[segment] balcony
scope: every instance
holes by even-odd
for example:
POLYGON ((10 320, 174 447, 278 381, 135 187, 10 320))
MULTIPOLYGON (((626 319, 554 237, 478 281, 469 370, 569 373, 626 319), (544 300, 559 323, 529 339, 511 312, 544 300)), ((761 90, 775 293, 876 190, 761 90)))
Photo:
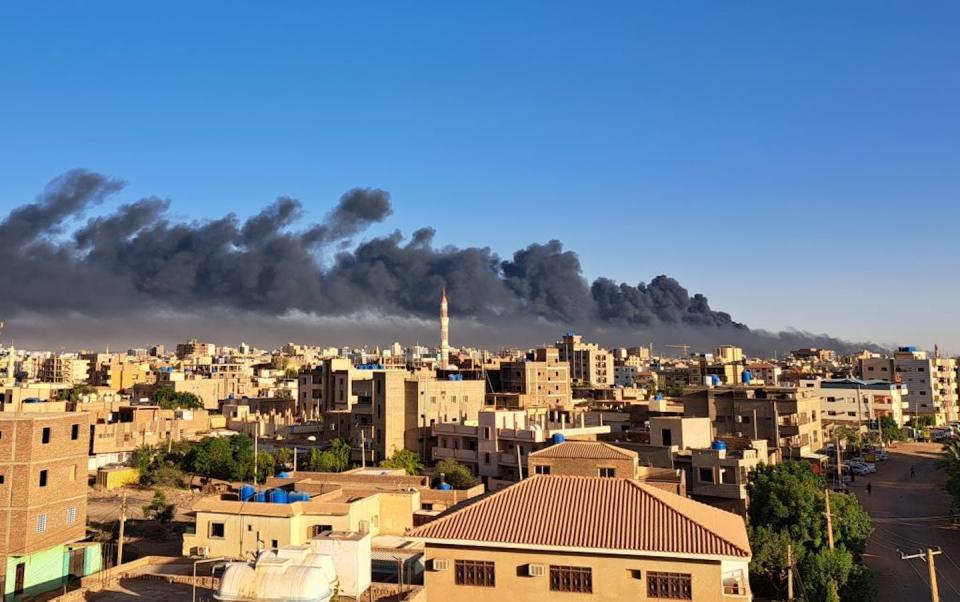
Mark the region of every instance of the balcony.
POLYGON ((462 462, 476 463, 478 460, 478 455, 476 451, 467 449, 456 449, 441 447, 432 447, 432 453, 434 460, 445 459, 453 459, 462 462))

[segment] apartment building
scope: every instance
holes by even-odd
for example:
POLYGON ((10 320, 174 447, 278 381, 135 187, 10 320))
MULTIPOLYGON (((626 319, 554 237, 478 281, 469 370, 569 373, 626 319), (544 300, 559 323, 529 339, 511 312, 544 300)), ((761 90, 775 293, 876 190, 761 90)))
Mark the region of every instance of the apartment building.
POLYGON ((360 400, 360 389, 365 397, 369 397, 369 387, 364 387, 363 381, 372 381, 374 366, 355 367, 347 358, 327 358, 315 367, 301 370, 298 375, 298 411, 300 415, 309 418, 316 418, 327 412, 340 410, 349 412, 355 404, 363 401, 369 403, 368 399, 360 400), (358 391, 353 390, 356 382, 358 391))
POLYGON ((137 448, 144 445, 165 445, 184 440, 197 440, 210 433, 210 416, 206 410, 182 410, 162 409, 157 406, 136 405, 112 407, 99 416, 86 432, 89 455, 89 469, 93 470, 103 465, 126 462, 137 448))
POLYGON ((555 348, 542 348, 535 350, 531 357, 523 360, 501 362, 499 368, 500 393, 495 396, 498 407, 507 407, 520 409, 535 406, 556 409, 570 409, 572 405, 572 394, 569 362, 561 361, 559 350, 555 348))
POLYGON ((821 399, 821 418, 824 425, 841 425, 862 428, 879 428, 879 419, 884 416, 891 416, 899 426, 903 426, 910 403, 904 400, 909 391, 905 384, 876 379, 864 380, 853 378, 843 379, 808 379, 800 381, 800 386, 814 391, 821 399))
POLYGON ((137 383, 150 383, 154 378, 148 362, 131 360, 124 356, 113 354, 82 354, 81 358, 88 362, 88 374, 87 381, 91 386, 107 388, 116 391, 126 391, 132 389, 137 383))
POLYGON ((530 602, 551 599, 605 601, 669 599, 707 601, 749 601, 748 565, 752 555, 743 518, 629 479, 594 477, 535 475, 483 499, 448 514, 409 533, 410 538, 424 543, 426 564, 425 582, 428 601, 457 600, 530 602), (520 518, 505 522, 505 516, 520 518))
POLYGON ((332 531, 401 536, 413 526, 413 515, 420 507, 419 492, 416 488, 390 490, 360 485, 339 485, 303 478, 285 487, 274 487, 260 494, 236 492, 204 497, 193 506, 196 517, 194 532, 183 534, 182 555, 249 559, 261 550, 308 544, 315 537, 332 531))
POLYGON ((744 353, 742 348, 731 345, 721 345, 715 349, 715 361, 722 363, 742 363, 744 359, 744 353))
POLYGON ((467 466, 487 483, 488 489, 497 489, 520 479, 530 454, 562 439, 595 440, 598 435, 610 433, 610 426, 588 426, 582 414, 579 423, 567 423, 566 414, 545 410, 507 410, 487 408, 479 412, 476 418, 465 422, 453 423, 447 422, 433 425, 432 431, 435 442, 432 454, 434 460, 453 459, 467 466))
POLYGON ((176 345, 176 357, 181 360, 203 357, 211 357, 216 355, 216 346, 211 343, 205 343, 195 339, 190 340, 176 345))
POLYGON ((89 361, 73 355, 63 354, 49 357, 42 360, 38 376, 41 381, 52 383, 62 383, 70 385, 83 384, 87 382, 89 367, 89 361))
POLYGON ((688 491, 693 499, 727 511, 745 516, 749 505, 748 487, 751 473, 762 464, 776 464, 776 455, 769 452, 766 439, 753 440, 748 437, 738 437, 724 436, 716 439, 710 446, 684 450, 677 455, 674 465, 688 473, 688 491))
POLYGON ((684 407, 684 417, 709 417, 717 436, 749 437, 753 440, 765 439, 772 451, 780 450, 783 458, 813 457, 814 452, 822 448, 820 398, 811 389, 779 387, 734 387, 705 389, 689 393, 679 398, 684 407))
POLYGON ((559 352, 559 360, 570 364, 570 377, 574 384, 585 383, 595 386, 612 386, 614 382, 614 365, 613 354, 595 344, 584 343, 581 336, 571 333, 567 333, 556 346, 559 352))
POLYGON ((746 370, 749 371, 752 377, 752 382, 759 383, 769 386, 780 386, 780 378, 783 370, 778 366, 769 362, 753 362, 746 365, 746 370))
POLYGON ((101 570, 100 544, 78 543, 86 537, 87 463, 89 416, 85 413, 45 413, 0 414, 0 531, 0 554, 5 582, 0 589, 7 596, 30 596, 61 588, 68 577, 81 577, 101 570))
POLYGON ((906 386, 906 392, 903 396, 908 405, 907 412, 909 416, 932 416, 936 424, 941 424, 958 419, 958 399, 957 362, 954 358, 928 357, 926 352, 920 351, 913 347, 902 347, 890 358, 859 358, 858 369, 861 379, 866 380, 881 379, 906 386))

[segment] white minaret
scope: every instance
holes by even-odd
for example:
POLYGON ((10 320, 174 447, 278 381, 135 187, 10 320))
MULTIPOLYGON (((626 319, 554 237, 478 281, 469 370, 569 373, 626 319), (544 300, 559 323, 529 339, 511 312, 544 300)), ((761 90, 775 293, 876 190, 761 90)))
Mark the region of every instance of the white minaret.
POLYGON ((444 286, 442 290, 440 302, 440 350, 439 367, 444 370, 448 369, 449 347, 449 329, 448 306, 448 302, 444 286))

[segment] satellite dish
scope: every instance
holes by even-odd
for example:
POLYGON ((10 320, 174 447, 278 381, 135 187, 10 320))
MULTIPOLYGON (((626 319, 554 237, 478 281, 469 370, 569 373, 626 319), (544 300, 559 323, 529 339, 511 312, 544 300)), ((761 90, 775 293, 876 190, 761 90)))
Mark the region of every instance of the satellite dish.
POLYGON ((306 438, 310 441, 316 441, 316 436, 312 435, 311 435, 306 438))

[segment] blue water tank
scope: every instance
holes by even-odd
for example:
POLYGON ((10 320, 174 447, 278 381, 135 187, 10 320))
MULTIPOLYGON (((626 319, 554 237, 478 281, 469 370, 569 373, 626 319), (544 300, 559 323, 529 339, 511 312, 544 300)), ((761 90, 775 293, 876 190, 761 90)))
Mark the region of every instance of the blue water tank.
POLYGON ((306 492, 291 492, 288 496, 288 500, 290 503, 297 502, 305 502, 310 500, 310 494, 306 492))
POLYGON ((711 382, 713 386, 717 386, 719 385, 721 381, 719 375, 713 374, 714 375, 710 375, 711 382))
POLYGON ((714 440, 711 445, 711 449, 716 450, 726 450, 727 447, 725 442, 721 440, 714 440))
POLYGON ((254 486, 245 484, 241 486, 240 491, 240 500, 243 502, 249 501, 255 494, 256 490, 254 486))
POLYGON ((284 471, 277 474, 277 478, 287 479, 291 478, 291 473, 286 471, 284 471))
POLYGON ((288 493, 285 489, 279 488, 269 490, 268 494, 268 498, 270 503, 279 504, 285 504, 289 503, 288 497, 288 493))
POLYGON ((437 489, 441 490, 446 491, 452 490, 454 488, 448 483, 440 483, 437 487, 437 489))
POLYGON ((260 503, 267 503, 267 492, 261 491, 256 493, 252 500, 252 501, 260 503))
POLYGON ((660 401, 661 401, 665 398, 664 397, 662 393, 656 393, 655 396, 655 400, 660 401))
POLYGON ((741 380, 743 384, 747 385, 751 382, 753 377, 752 376, 751 372, 748 370, 744 370, 741 375, 741 380))
POLYGON ((557 444, 565 442, 565 435, 562 433, 554 433, 551 438, 553 444, 557 444))

